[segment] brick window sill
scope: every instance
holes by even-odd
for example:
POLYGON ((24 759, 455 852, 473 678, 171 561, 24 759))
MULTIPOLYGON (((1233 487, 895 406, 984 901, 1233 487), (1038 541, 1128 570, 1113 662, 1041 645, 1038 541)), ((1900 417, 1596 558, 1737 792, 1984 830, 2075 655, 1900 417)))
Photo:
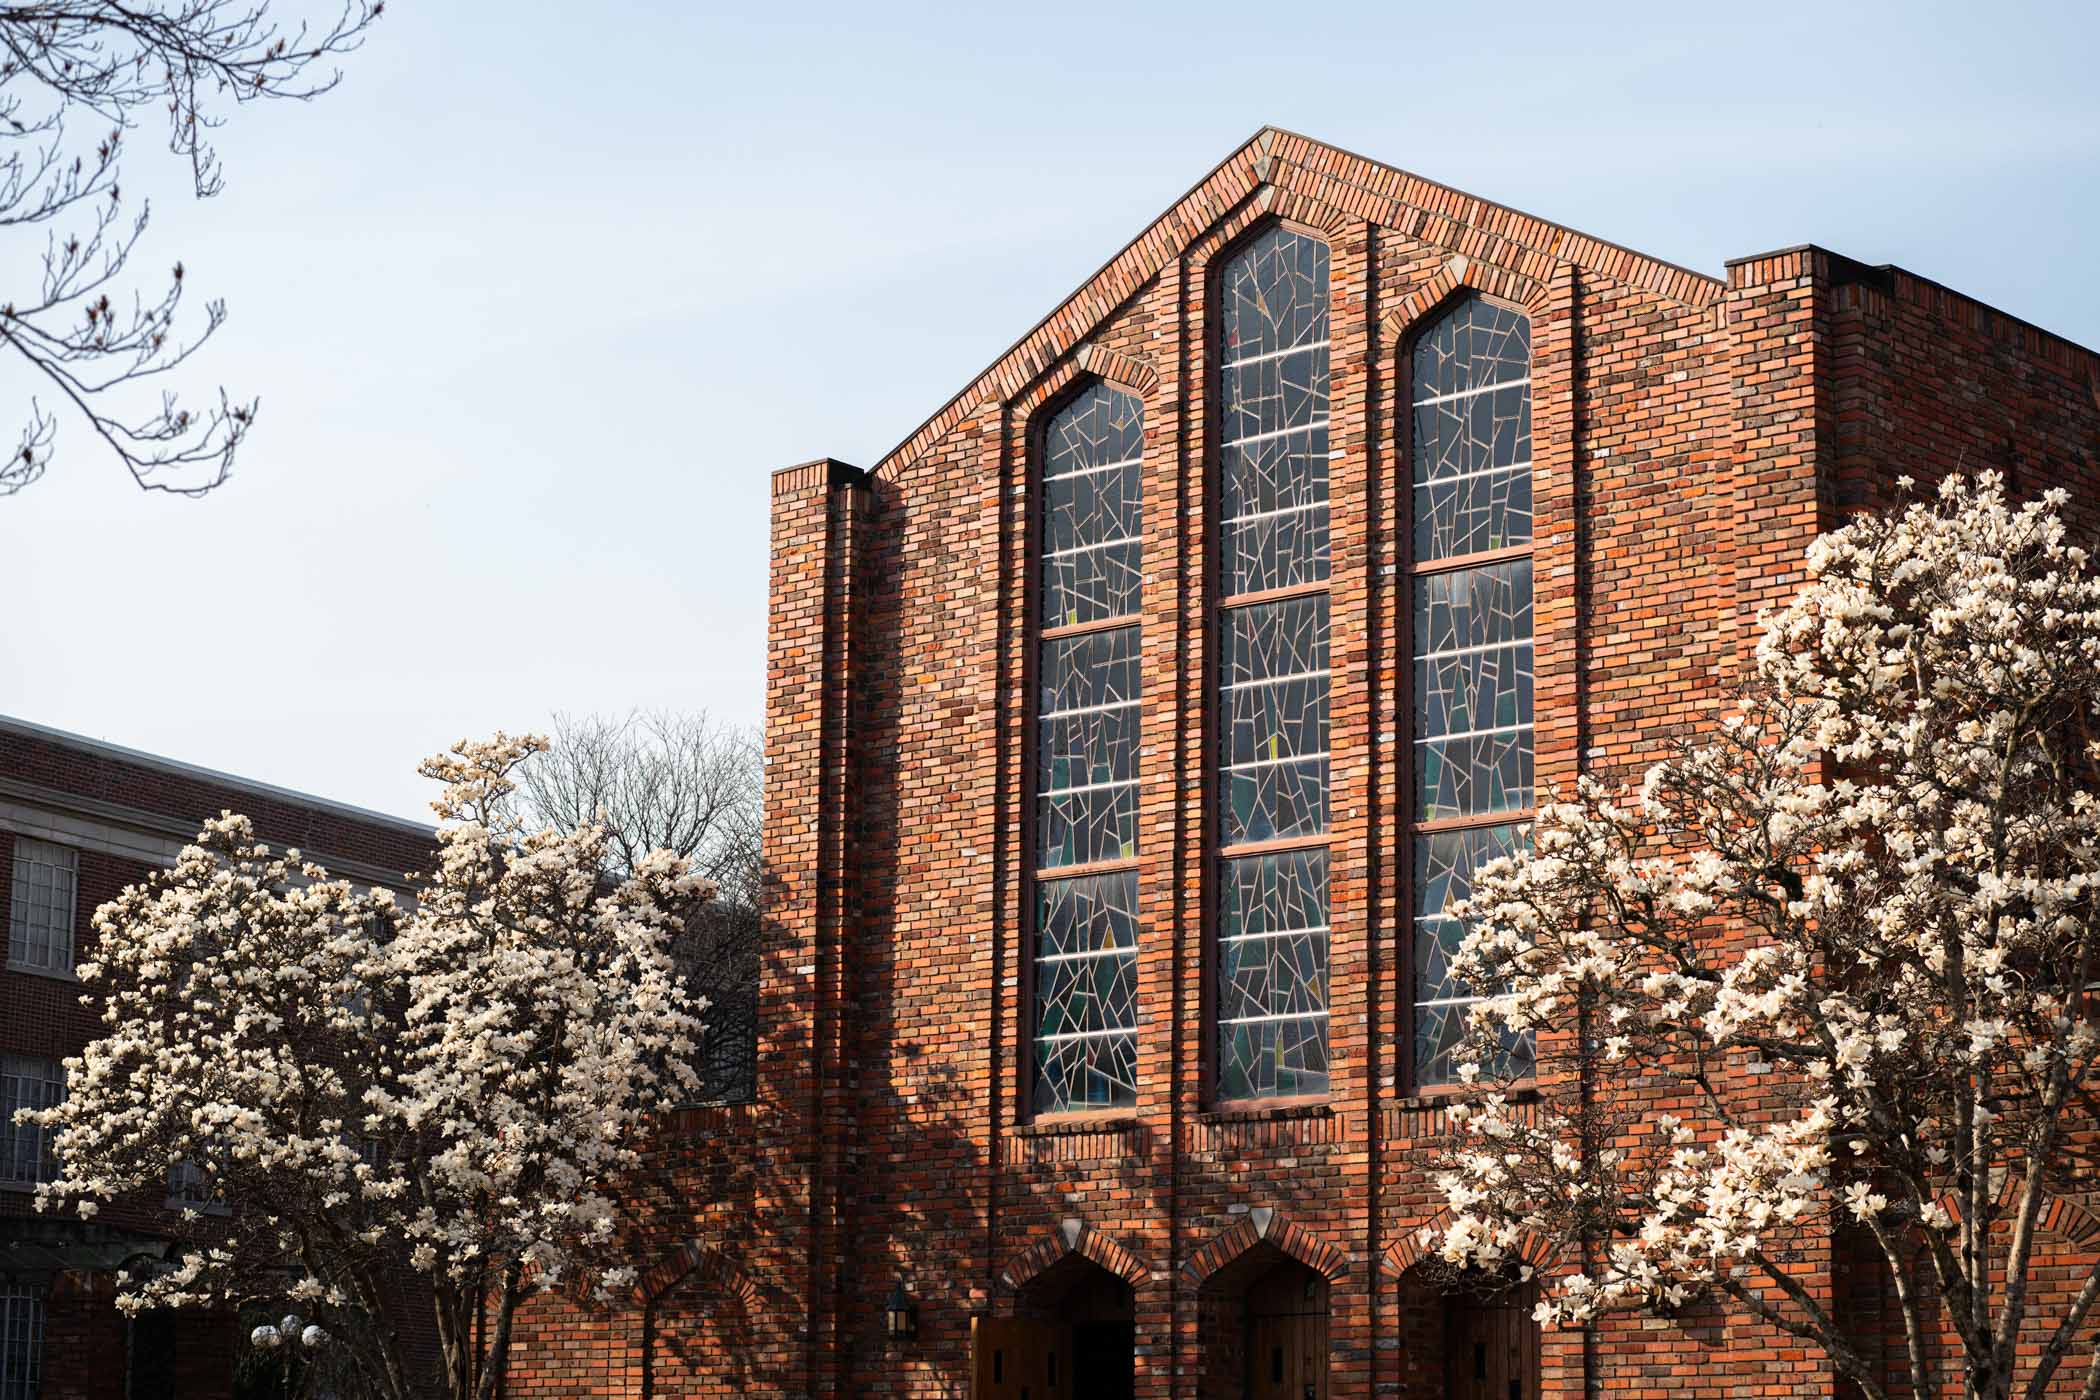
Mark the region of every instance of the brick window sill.
MULTIPOLYGON (((1397 1109, 1431 1109, 1445 1106, 1454 1101, 1477 1096, 1484 1091, 1476 1087, 1455 1084, 1424 1089, 1380 1101, 1379 1107, 1397 1109)), ((1544 1097, 1534 1081, 1522 1081, 1502 1091, 1504 1098, 1513 1105, 1540 1102, 1544 1097)))
POLYGON ((1260 1102, 1214 1108, 1196 1115, 1196 1122, 1212 1124, 1223 1124, 1314 1119, 1333 1117, 1336 1111, 1327 1099, 1308 1101, 1260 1102))
POLYGON ((56 970, 9 961, 4 967, 7 972, 21 974, 64 983, 78 985, 81 980, 72 969, 56 970))
POLYGON ((1136 1114, 1122 1111, 1059 1115, 1017 1125, 1012 1131, 1016 1137, 1053 1137, 1089 1135, 1135 1129, 1141 1121, 1136 1114))

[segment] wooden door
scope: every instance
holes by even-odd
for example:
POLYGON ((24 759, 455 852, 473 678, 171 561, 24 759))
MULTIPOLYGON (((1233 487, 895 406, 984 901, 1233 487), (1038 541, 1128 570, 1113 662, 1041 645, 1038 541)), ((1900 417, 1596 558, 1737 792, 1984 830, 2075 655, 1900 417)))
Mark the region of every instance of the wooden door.
POLYGON ((1506 1300, 1453 1299, 1449 1313, 1447 1397, 1451 1400, 1539 1400, 1537 1327, 1531 1318, 1527 1289, 1506 1300))
POLYGON ((1253 1316, 1249 1319, 1248 1354, 1249 1382, 1247 1392, 1250 1400, 1328 1400, 1328 1320, 1325 1312, 1253 1316))
POLYGON ((972 1322, 973 1372, 972 1400, 1084 1400, 1072 1395, 1072 1329, 1030 1317, 979 1317, 972 1322))

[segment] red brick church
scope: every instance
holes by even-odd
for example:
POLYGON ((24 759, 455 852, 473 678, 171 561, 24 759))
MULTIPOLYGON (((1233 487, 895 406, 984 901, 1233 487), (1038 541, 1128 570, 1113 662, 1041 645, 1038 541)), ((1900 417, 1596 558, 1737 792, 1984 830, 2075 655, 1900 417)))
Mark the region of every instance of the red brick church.
MULTIPOLYGON (((2100 356, 1918 276, 1806 245, 1731 261, 1718 276, 1687 270, 1290 133, 1264 128, 876 464, 804 463, 773 476, 766 850, 774 886, 756 1102, 682 1114, 647 1187, 640 1284, 619 1308, 546 1297, 527 1313, 511 1396, 970 1396, 988 1400, 1439 1398, 1837 1396, 1838 1378, 1805 1344, 1707 1304, 1666 1322, 1540 1333, 1523 1295, 1447 1291, 1417 1259, 1436 1204, 1417 1149, 1439 1132, 1465 990, 1447 976, 1444 906, 1477 863, 1517 838, 1537 794, 1585 773, 1624 779, 1723 712, 1759 607, 1795 588, 1810 538, 1910 475, 1995 465, 2021 490, 2100 469, 2100 356)), ((1835 1241, 1808 1284, 1900 1367, 1879 1288, 1835 1241)), ((2052 1248, 2091 1262, 2092 1221, 2056 1220, 2052 1248)))

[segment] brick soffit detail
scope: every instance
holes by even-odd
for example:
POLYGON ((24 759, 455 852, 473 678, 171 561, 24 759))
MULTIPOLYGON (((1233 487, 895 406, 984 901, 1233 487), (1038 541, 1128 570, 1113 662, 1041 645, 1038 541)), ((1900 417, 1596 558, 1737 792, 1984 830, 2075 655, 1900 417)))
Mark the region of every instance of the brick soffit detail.
POLYGON ((1078 347, 1143 285, 1251 199, 1267 209, 1281 194, 1324 215, 1318 222, 1333 228, 1358 219, 1393 228, 1471 260, 1485 258, 1512 269, 1512 291, 1525 282, 1542 286, 1560 261, 1695 307, 1712 304, 1726 291, 1723 281, 1629 250, 1399 169, 1275 127, 1265 127, 1242 145, 873 468, 875 478, 891 477, 966 419, 1014 397, 1078 347))

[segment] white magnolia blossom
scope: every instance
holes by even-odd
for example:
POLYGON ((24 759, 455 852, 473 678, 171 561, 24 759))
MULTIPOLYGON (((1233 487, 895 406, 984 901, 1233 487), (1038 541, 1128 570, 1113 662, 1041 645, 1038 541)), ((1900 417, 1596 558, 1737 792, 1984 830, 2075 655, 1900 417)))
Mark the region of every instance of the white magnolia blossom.
POLYGON ((642 858, 622 881, 606 879, 602 831, 526 832, 505 814, 513 769, 542 743, 498 735, 426 761, 420 771, 444 784, 434 871, 415 883, 413 903, 354 887, 291 850, 276 853, 257 840, 248 819, 229 813, 209 822, 173 866, 97 910, 98 960, 79 969, 105 1025, 102 1037, 67 1062, 67 1100, 26 1117, 55 1130, 62 1175, 39 1190, 38 1205, 83 1215, 128 1194, 164 1192, 172 1169, 185 1162, 225 1210, 183 1212, 188 1242, 171 1268, 126 1277, 118 1299, 123 1308, 212 1307, 287 1297, 307 1313, 252 1332, 257 1347, 338 1339, 381 1394, 413 1393, 387 1319, 393 1269, 413 1268, 432 1293, 451 1396, 492 1395, 500 1384, 512 1313, 523 1292, 579 1270, 598 1280, 616 1263, 617 1202, 606 1190, 639 1163, 654 1111, 693 1090, 699 1007, 684 992, 666 949, 713 888, 666 851, 642 858), (486 1360, 475 1357, 473 1318, 486 1298, 486 1360))
POLYGON ((1706 742, 1681 748, 1625 797, 1591 781, 1537 811, 1530 848, 1483 870, 1457 912, 1469 929, 1455 971, 1471 985, 1500 989, 1473 1012, 1474 1102, 1457 1106, 1436 1179, 1448 1209, 1436 1246, 1452 1265, 1493 1271, 1551 1251, 1538 1320, 1580 1325, 1618 1308, 1666 1313, 1708 1290, 1818 1345, 1874 1400, 1893 1382, 1866 1360, 1795 1272, 1802 1251, 1838 1231, 1862 1231, 1892 1268, 1911 1343, 1906 1387, 1922 1398, 1940 1387, 1930 1340, 1951 1329, 1969 1396, 2041 1395, 2100 1293, 2100 1272, 2085 1276, 2065 1315, 2030 1320, 2037 1220, 2094 1143, 2091 1094, 2100 1042, 2085 1007, 2100 945, 2100 581, 2059 518, 2063 492, 2015 508, 1988 473, 1886 516, 1864 516, 1814 543, 1803 590, 1765 624, 1742 707, 1706 742), (1510 1031, 1538 1036, 1536 1102, 1492 1082, 1510 1031), (2043 1326, 2041 1346, 2016 1349, 2024 1323, 2043 1326))

